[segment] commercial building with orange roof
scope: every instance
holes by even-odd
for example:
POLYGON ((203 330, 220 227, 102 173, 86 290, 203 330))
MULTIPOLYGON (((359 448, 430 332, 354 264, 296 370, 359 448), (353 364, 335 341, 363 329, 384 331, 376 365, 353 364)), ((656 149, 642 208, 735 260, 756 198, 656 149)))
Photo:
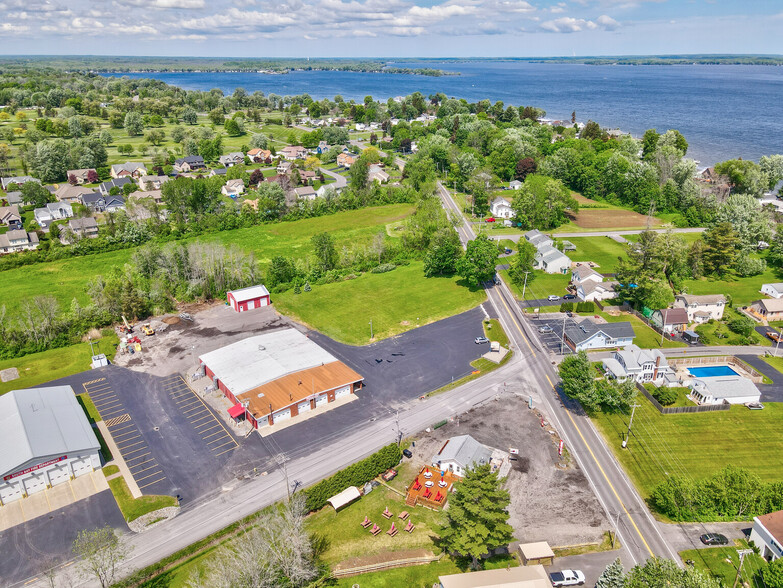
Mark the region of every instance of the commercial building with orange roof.
POLYGON ((363 377, 295 329, 287 328, 247 338, 203 355, 199 358, 206 374, 232 403, 229 413, 234 419, 246 419, 257 429, 273 425, 324 406, 361 388, 363 383, 363 377))

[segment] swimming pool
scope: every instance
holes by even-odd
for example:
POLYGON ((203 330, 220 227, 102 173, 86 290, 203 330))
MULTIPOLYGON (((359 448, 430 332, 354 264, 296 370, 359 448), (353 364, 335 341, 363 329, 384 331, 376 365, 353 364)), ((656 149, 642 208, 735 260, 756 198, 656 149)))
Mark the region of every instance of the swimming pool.
POLYGON ((696 367, 692 367, 688 368, 688 372, 695 377, 713 377, 739 375, 727 365, 716 365, 718 366, 696 367))

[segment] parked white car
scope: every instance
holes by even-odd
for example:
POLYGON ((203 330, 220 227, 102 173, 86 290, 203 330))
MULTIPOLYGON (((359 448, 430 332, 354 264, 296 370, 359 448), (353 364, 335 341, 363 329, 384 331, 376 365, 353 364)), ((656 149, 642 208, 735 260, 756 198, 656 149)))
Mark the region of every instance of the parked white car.
POLYGON ((583 585, 585 582, 585 576, 582 571, 578 570, 561 570, 563 571, 550 573, 550 578, 553 587, 583 585))

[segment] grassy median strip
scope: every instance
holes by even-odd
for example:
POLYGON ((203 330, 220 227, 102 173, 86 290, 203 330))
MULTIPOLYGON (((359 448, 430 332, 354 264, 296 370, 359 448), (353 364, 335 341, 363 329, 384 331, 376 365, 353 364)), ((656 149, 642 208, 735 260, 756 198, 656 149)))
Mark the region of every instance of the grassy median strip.
POLYGON ((155 495, 143 496, 137 499, 132 496, 125 480, 122 476, 108 481, 110 487, 126 522, 130 522, 150 512, 168 507, 177 506, 178 502, 175 497, 163 495, 155 495))

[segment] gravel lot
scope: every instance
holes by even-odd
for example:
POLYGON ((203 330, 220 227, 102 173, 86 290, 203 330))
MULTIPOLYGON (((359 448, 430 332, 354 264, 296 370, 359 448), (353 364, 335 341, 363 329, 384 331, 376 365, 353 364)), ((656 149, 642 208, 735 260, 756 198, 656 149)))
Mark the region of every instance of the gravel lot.
POLYGON ((521 542, 546 540, 553 546, 565 546, 600 541, 609 524, 584 475, 573 460, 567 457, 562 461, 558 456, 559 435, 550 433, 552 426, 541 427, 541 416, 536 409, 529 409, 526 401, 527 395, 503 393, 501 389, 497 400, 473 409, 454 421, 418 438, 414 450, 414 459, 420 464, 428 463, 447 438, 468 433, 481 443, 505 451, 512 447, 519 449, 519 457, 508 476, 507 487, 511 495, 510 522, 514 529, 514 538, 521 542))

